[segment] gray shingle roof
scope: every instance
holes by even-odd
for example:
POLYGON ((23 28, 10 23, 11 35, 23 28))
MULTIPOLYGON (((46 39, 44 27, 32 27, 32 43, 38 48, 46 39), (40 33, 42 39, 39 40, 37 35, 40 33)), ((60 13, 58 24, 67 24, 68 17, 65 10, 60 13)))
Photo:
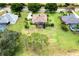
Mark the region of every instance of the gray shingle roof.
POLYGON ((0 17, 0 23, 6 23, 10 22, 12 24, 16 23, 16 22, 18 18, 18 16, 10 13, 7 13, 1 16, 0 17))
POLYGON ((62 15, 61 20, 66 24, 68 24, 77 23, 75 24, 79 23, 79 19, 74 16, 76 15, 72 14, 69 14, 71 15, 63 16, 62 15))

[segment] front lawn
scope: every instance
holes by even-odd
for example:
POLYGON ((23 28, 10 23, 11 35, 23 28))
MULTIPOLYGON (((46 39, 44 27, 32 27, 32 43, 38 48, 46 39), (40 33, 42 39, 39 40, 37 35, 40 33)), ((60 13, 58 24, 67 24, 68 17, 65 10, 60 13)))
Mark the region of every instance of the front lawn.
MULTIPOLYGON (((49 49, 43 52, 47 53, 43 55, 76 55, 74 54, 79 55, 79 33, 76 33, 78 34, 71 32, 69 29, 67 32, 62 30, 61 27, 61 22, 59 16, 61 16, 61 14, 59 13, 48 13, 49 17, 47 18, 50 19, 53 24, 54 22, 54 27, 48 27, 45 29, 38 29, 34 27, 33 28, 25 29, 24 27, 25 21, 25 17, 27 17, 27 12, 22 12, 22 17, 18 20, 16 24, 12 25, 9 26, 8 29, 14 31, 22 32, 23 34, 27 34, 28 35, 30 33, 37 32, 43 34, 44 34, 50 39, 48 39, 50 43, 48 47, 49 49)), ((24 51, 19 51, 21 52, 16 53, 16 55, 37 55, 32 51, 27 51, 24 47, 24 51)))

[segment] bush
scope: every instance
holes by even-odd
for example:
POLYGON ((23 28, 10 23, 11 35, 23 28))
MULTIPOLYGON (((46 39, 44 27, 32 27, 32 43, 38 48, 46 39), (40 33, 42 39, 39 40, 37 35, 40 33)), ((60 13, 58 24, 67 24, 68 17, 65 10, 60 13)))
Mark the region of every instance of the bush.
POLYGON ((51 19, 47 19, 49 20, 47 21, 46 26, 50 27, 54 27, 54 24, 51 19))
POLYGON ((46 23, 46 26, 49 27, 54 27, 54 24, 52 23, 46 23))
POLYGON ((59 7, 63 7, 63 5, 61 4, 59 5, 57 6, 59 7))
POLYGON ((53 22, 52 24, 50 24, 51 27, 55 27, 54 26, 53 22))
POLYGON ((77 23, 76 28, 79 29, 79 24, 78 25, 77 23))
POLYGON ((48 37, 46 35, 38 33, 32 33, 31 36, 29 36, 27 37, 25 43, 26 41, 26 48, 28 49, 29 48, 33 51, 37 53, 40 53, 38 52, 48 46, 48 37))
POLYGON ((64 7, 66 7, 70 5, 70 3, 65 3, 64 7))
POLYGON ((29 28, 29 26, 27 22, 25 25, 25 28, 29 28))
POLYGON ((61 29, 65 31, 68 31, 68 29, 65 24, 61 24, 61 29))

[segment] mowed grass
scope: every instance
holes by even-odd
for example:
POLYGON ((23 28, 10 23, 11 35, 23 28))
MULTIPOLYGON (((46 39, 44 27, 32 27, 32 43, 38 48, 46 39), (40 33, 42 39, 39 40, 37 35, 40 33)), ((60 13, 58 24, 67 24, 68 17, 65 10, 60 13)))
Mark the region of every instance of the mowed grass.
POLYGON ((22 11, 24 12, 21 12, 21 16, 16 23, 17 24, 12 24, 11 26, 11 23, 8 27, 9 30, 20 32, 24 29, 25 22, 25 18, 26 18, 28 13, 26 11, 22 11))
MULTIPOLYGON (((79 33, 77 33, 77 34, 70 31, 70 30, 66 32, 61 29, 61 22, 59 16, 62 16, 62 14, 58 13, 48 13, 49 17, 48 15, 48 19, 52 20, 50 21, 54 23, 54 27, 48 27, 45 29, 39 29, 35 28, 31 29, 33 28, 30 29, 32 30, 29 29, 25 30, 24 26, 25 24, 25 16, 26 18, 28 13, 24 11, 24 12, 21 13, 22 15, 21 19, 20 17, 16 24, 8 26, 8 28, 9 30, 21 32, 25 34, 25 32, 26 34, 28 30, 30 30, 29 32, 31 32, 32 31, 33 33, 33 31, 36 32, 40 33, 45 34, 47 35, 49 39, 48 38, 49 42, 50 42, 48 47, 49 49, 43 52, 48 53, 43 55, 68 55, 70 53, 72 55, 71 53, 75 53, 76 51, 79 52, 79 33)), ((27 51, 24 47, 24 51, 22 51, 16 54, 17 55, 37 55, 32 51, 27 51)), ((79 53, 77 53, 78 54, 79 56, 79 53)))
POLYGON ((55 38, 57 42, 55 43, 59 43, 59 47, 60 46, 63 48, 69 49, 68 48, 70 49, 74 48, 74 49, 79 47, 79 44, 78 46, 77 42, 79 39, 78 35, 79 36, 78 34, 75 34, 69 30, 68 32, 63 31, 61 28, 61 24, 60 20, 58 16, 60 16, 60 14, 56 13, 58 14, 50 14, 51 19, 53 19, 55 25, 54 30, 55 28, 55 32, 53 32, 53 36, 54 35, 57 37, 52 37, 52 39, 55 38), (53 18, 53 16, 54 16, 54 17, 53 18), (71 47, 72 47, 73 48, 71 48, 71 47))
MULTIPOLYGON (((67 53, 74 53, 75 51, 79 52, 78 49, 79 51, 79 33, 76 34, 70 31, 70 30, 66 32, 61 29, 61 22, 59 16, 61 16, 61 14, 57 13, 51 13, 53 14, 49 14, 48 20, 49 19, 53 21, 50 21, 54 23, 54 27, 50 28, 43 29, 41 30, 36 31, 43 34, 46 34, 49 38, 50 43, 49 48, 49 55, 67 55, 67 53)), ((78 55, 79 55, 79 54, 78 53, 78 55)))

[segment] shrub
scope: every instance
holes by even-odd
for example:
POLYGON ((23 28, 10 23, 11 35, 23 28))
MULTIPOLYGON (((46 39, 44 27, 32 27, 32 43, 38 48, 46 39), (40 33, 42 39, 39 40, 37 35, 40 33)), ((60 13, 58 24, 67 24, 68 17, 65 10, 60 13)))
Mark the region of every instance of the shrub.
POLYGON ((65 24, 61 24, 61 29, 65 31, 68 31, 68 29, 66 25, 65 24))
POLYGON ((76 28, 79 29, 79 24, 78 25, 77 23, 76 28))
POLYGON ((65 3, 64 7, 66 7, 70 5, 70 3, 65 3))
POLYGON ((54 24, 52 23, 49 25, 52 27, 54 27, 54 24))
POLYGON ((48 19, 47 24, 46 22, 46 26, 50 27, 54 27, 54 22, 53 24, 51 19, 48 19))
POLYGON ((63 5, 61 4, 59 5, 57 6, 59 7, 63 7, 63 5))
POLYGON ((29 28, 29 26, 28 21, 25 25, 25 28, 29 28))

